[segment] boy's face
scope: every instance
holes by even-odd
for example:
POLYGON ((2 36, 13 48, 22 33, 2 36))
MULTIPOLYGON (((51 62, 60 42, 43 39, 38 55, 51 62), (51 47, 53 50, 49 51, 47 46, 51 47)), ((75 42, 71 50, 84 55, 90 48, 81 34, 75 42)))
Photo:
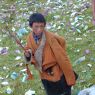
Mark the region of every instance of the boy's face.
POLYGON ((42 23, 34 22, 32 26, 32 29, 35 34, 38 35, 42 33, 44 31, 45 27, 44 23, 42 23))

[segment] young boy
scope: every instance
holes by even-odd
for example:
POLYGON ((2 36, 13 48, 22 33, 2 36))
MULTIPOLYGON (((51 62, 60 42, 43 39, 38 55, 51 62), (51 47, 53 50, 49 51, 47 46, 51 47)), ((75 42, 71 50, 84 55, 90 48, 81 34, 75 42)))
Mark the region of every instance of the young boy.
POLYGON ((43 15, 39 13, 34 13, 30 16, 29 21, 29 25, 32 29, 32 30, 28 37, 27 41, 27 45, 25 54, 26 60, 31 62, 39 72, 43 85, 46 91, 47 95, 71 95, 71 86, 76 84, 76 77, 74 72, 73 71, 71 64, 67 56, 66 52, 65 41, 62 37, 55 35, 52 33, 45 30, 46 22, 46 21, 43 15), (31 53, 30 51, 31 49, 31 53))

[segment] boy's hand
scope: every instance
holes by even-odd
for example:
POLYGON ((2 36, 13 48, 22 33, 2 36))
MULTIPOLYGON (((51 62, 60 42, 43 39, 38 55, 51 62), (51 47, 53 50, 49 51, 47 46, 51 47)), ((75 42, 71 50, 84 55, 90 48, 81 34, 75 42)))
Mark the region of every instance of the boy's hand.
POLYGON ((26 57, 30 57, 31 52, 28 50, 26 50, 24 54, 25 54, 26 57))
POLYGON ((31 59, 31 50, 29 49, 30 50, 25 50, 24 54, 25 56, 26 61, 29 62, 31 59))

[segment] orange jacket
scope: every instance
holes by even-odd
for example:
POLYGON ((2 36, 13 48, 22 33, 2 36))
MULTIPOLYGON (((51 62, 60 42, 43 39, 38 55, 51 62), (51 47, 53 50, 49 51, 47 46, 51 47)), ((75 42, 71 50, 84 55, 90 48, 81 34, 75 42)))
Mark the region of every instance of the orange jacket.
MULTIPOLYGON (((65 77, 68 85, 74 85, 76 81, 75 78, 75 76, 73 71, 72 66, 68 57, 66 53, 65 42, 65 41, 62 37, 55 35, 52 33, 51 32, 47 32, 45 31, 46 38, 46 42, 43 52, 43 61, 42 66, 43 72, 39 72, 41 77, 41 79, 46 79, 52 81, 56 81, 60 80, 61 77, 63 73, 65 77), (47 72, 47 71, 50 67, 52 70, 52 75, 47 72)), ((28 37, 27 43, 27 47, 33 50, 32 51, 34 54, 36 50, 39 45, 36 44, 32 35, 32 33, 30 33, 28 37)), ((32 58, 33 56, 32 61, 31 63, 34 64, 35 68, 36 66, 36 61, 33 55, 32 58)))

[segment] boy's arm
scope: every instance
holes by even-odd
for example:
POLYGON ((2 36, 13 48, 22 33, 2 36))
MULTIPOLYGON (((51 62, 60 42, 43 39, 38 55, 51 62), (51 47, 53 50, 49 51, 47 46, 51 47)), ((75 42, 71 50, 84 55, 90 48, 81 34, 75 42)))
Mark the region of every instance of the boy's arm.
POLYGON ((31 53, 32 53, 29 43, 29 35, 27 38, 27 43, 25 47, 24 56, 27 63, 30 63, 31 61, 31 56, 32 58, 31 53))
POLYGON ((63 48, 66 50, 66 42, 64 38, 60 36, 56 35, 55 34, 55 38, 56 38, 58 42, 62 47, 63 48))
POLYGON ((53 38, 49 41, 51 42, 49 42, 54 54, 57 61, 57 62, 62 70, 65 76, 66 80, 69 86, 70 85, 74 85, 76 81, 75 78, 75 77, 71 63, 69 58, 68 57, 66 50, 66 45, 64 44, 66 44, 64 39, 59 36, 55 38, 53 38))
POLYGON ((31 48, 30 39, 28 35, 27 39, 27 43, 25 47, 26 52, 25 50, 24 54, 26 61, 27 62, 33 64, 36 62, 34 56, 33 52, 31 48))

